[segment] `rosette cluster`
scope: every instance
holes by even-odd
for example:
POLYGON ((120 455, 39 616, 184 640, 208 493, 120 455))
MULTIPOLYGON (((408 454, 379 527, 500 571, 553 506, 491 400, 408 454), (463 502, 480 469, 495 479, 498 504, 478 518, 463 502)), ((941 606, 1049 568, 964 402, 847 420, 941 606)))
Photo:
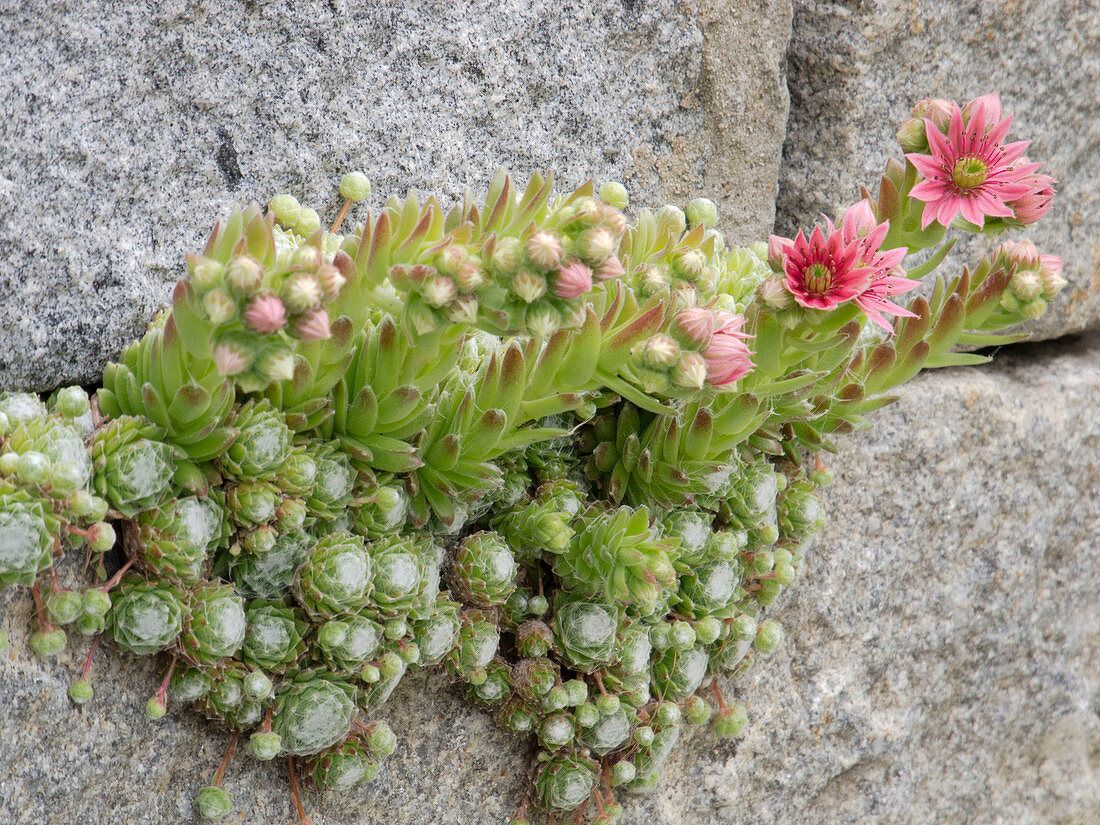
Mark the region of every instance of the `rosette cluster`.
POLYGON ((221 781, 238 742, 253 759, 289 759, 292 798, 305 822, 298 780, 339 792, 376 779, 399 736, 378 715, 408 671, 439 666, 504 727, 538 742, 531 791, 514 824, 536 807, 555 815, 594 809, 598 825, 614 823, 623 812, 616 793, 651 791, 685 724, 708 725, 720 736, 740 736, 749 718, 727 681, 780 644, 784 631, 769 613, 802 572, 824 518, 822 452, 894 397, 884 394, 923 368, 978 363, 985 357, 951 347, 1001 345, 1020 338, 1002 328, 1041 315, 1064 285, 1060 261, 1025 242, 1007 242, 972 269, 904 305, 894 302, 943 261, 949 245, 905 271, 905 254, 939 244, 957 199, 970 231, 984 208, 986 230, 1029 222, 1044 211, 1050 182, 1001 142, 1007 129, 993 100, 961 108, 928 104, 922 138, 910 124, 908 166, 890 165, 878 191, 812 231, 746 248, 727 248, 709 199, 625 217, 626 192, 615 183, 554 197, 551 179, 536 175, 523 190, 500 173, 482 203, 469 196, 447 212, 435 200, 395 199, 338 235, 352 204, 371 195, 366 176, 353 172, 340 183, 345 206, 327 233, 318 213, 286 195, 232 213, 189 264, 167 311, 106 370, 94 404, 80 388, 60 389, 45 402, 32 394, 0 393, 0 585, 30 586, 36 602, 35 652, 57 654, 70 626, 94 640, 70 695, 77 705, 91 700, 93 653, 102 634, 131 654, 160 656, 166 674, 145 708, 154 720, 181 703, 235 733, 225 759, 194 805, 203 819, 225 818, 233 804, 221 781), (93 581, 65 588, 54 562, 69 548, 94 552, 93 581), (942 133, 989 149, 953 160, 948 184, 942 133), (987 182, 1006 185, 992 207, 983 194, 987 182))

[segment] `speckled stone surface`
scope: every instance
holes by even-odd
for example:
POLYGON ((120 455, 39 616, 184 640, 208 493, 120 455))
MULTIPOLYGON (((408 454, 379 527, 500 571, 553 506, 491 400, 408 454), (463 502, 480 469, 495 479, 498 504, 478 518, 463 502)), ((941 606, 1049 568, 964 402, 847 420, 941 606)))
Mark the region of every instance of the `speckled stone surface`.
POLYGON ((76 381, 95 381, 107 359, 117 354, 167 302, 187 251, 200 250, 210 229, 235 201, 264 201, 284 190, 336 217, 335 190, 341 173, 362 168, 375 183, 375 208, 390 194, 413 189, 453 200, 466 186, 482 191, 499 165, 521 175, 552 168, 569 188, 590 178, 622 180, 637 204, 658 205, 707 193, 721 201, 733 239, 760 237, 770 231, 787 108, 783 61, 789 33, 790 0, 712 1, 701 10, 674 0, 514 0, 470 3, 337 0, 271 3, 179 0, 143 5, 78 0, 65 3, 4 3, 0 12, 0 216, 0 387, 45 389, 76 381))
MULTIPOLYGON (((773 611, 786 627, 787 641, 771 659, 758 663, 734 688, 751 713, 748 733, 740 742, 718 742, 702 731, 687 738, 669 761, 664 786, 653 796, 626 801, 625 825, 941 825, 1093 825, 1100 820, 1100 564, 1100 339, 1074 339, 1013 349, 988 367, 924 375, 903 391, 901 401, 878 415, 874 432, 842 438, 826 503, 831 523, 809 554, 807 575, 773 611)), ((141 708, 157 682, 150 663, 110 653, 96 659, 96 700, 84 710, 74 710, 64 693, 87 643, 78 639, 58 662, 42 664, 25 651, 29 600, 10 591, 0 594, 0 615, 13 643, 14 657, 0 662, 0 813, 5 823, 40 825, 190 822, 189 799, 212 775, 228 738, 179 708, 158 725, 145 721, 141 708)), ((402 742, 375 784, 347 798, 305 796, 316 825, 505 824, 521 793, 531 751, 526 744, 499 731, 439 675, 407 677, 383 712, 402 742)), ((229 822, 271 825, 294 822, 285 789, 285 767, 238 760, 225 781, 239 808, 229 822)))
MULTIPOLYGON (((1045 170, 1060 180, 1053 209, 1028 235, 1046 252, 1063 256, 1069 285, 1051 312, 1032 327, 1037 338, 1051 338, 1100 325, 1100 149, 1097 91, 1100 86, 1100 6, 1093 0, 797 0, 788 62, 791 108, 778 201, 779 229, 790 233, 822 212, 833 215, 859 196, 860 183, 875 191, 887 156, 901 157, 894 133, 918 99, 938 96, 963 100, 998 91, 1005 109, 1016 113, 1012 139, 1031 139, 1030 158, 1048 162, 1045 170)), ((997 241, 984 240, 967 244, 952 259, 958 266, 976 260, 997 241)))

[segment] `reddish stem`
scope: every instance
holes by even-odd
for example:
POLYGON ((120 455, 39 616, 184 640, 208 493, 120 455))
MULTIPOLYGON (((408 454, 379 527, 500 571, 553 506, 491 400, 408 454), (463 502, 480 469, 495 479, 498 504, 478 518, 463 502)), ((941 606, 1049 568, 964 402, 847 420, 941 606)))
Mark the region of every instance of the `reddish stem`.
POLYGON ((607 692, 605 688, 603 683, 602 678, 598 672, 593 672, 593 677, 601 694, 606 696, 607 692))
POLYGON ((727 708, 723 695, 716 681, 711 682, 711 690, 719 706, 720 710, 724 713, 726 712, 727 708))
POLYGON ((265 733, 272 733, 272 726, 271 722, 272 718, 272 708, 270 705, 266 711, 263 723, 262 731, 265 733))
POLYGON ((116 585, 131 566, 135 563, 136 559, 132 557, 123 565, 111 579, 100 588, 104 593, 108 592, 116 585))
POLYGON ((290 778, 290 790, 292 802, 293 802, 300 820, 300 825, 315 825, 312 821, 306 814, 300 798, 298 782, 294 766, 294 757, 288 757, 289 772, 290 778))
POLYGON ((48 620, 46 616, 42 601, 40 583, 36 578, 32 587, 32 592, 36 607, 36 611, 39 625, 43 631, 52 631, 56 629, 48 620))
POLYGON ((86 680, 90 672, 95 651, 101 638, 102 634, 94 636, 89 650, 86 656, 81 675, 81 681, 86 680))
POLYGON ((236 743, 239 736, 240 731, 235 731, 216 773, 212 784, 216 787, 221 787, 223 776, 229 760, 233 754, 236 743))
POLYGON ((177 663, 178 657, 174 655, 170 664, 170 666, 161 684, 156 693, 157 698, 161 704, 165 704, 168 685, 177 663))
POLYGON ((343 206, 330 231, 330 234, 335 234, 339 228, 347 214, 352 201, 346 199, 343 206))

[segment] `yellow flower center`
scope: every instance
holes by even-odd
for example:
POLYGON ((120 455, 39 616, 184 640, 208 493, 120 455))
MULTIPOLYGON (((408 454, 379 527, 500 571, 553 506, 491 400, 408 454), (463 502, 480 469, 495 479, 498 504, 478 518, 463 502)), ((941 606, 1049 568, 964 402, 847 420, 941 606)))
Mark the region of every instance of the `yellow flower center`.
POLYGON ((962 189, 969 190, 980 186, 986 181, 989 171, 986 163, 977 157, 968 156, 957 159, 952 172, 952 179, 956 185, 962 189))

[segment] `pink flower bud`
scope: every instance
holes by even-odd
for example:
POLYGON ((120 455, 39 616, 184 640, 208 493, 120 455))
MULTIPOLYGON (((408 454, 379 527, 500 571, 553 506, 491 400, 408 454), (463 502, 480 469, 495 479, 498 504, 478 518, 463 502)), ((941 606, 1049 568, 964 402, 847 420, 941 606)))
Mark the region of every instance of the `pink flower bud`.
POLYGON ((610 255, 599 267, 595 273, 595 278, 599 281, 604 282, 621 278, 625 275, 625 271, 622 265, 621 261, 617 255, 610 255))
POLYGON ((1048 300, 1052 299, 1066 286, 1067 282, 1062 276, 1062 260, 1059 256, 1049 255, 1041 255, 1040 259, 1041 263, 1040 275, 1043 285, 1043 297, 1048 300))
POLYGON ((335 300, 346 282, 346 278, 335 265, 327 264, 320 267, 317 271, 317 277, 321 285, 323 298, 325 302, 330 302, 335 300))
POLYGON ((670 292, 670 281, 666 265, 650 265, 644 269, 639 278, 639 288, 643 295, 647 297, 670 292))
POLYGON ((932 121, 938 129, 946 133, 954 108, 954 101, 938 99, 923 99, 914 106, 911 113, 914 118, 921 119, 926 118, 932 121))
POLYGON ((857 238, 865 238, 879 226, 878 222, 875 216, 873 208, 869 200, 863 199, 854 204, 847 209, 842 218, 841 225, 844 240, 848 242, 857 238))
POLYGON ((713 336, 711 344, 704 354, 707 370, 707 381, 714 386, 723 386, 732 383, 752 371, 754 367, 749 349, 740 336, 720 331, 713 336))
POLYGON ((1032 241, 1026 239, 1019 241, 1004 241, 997 251, 1006 258, 1007 264, 1019 270, 1030 269, 1038 270, 1040 266, 1040 257, 1039 250, 1032 241))
POLYGON ((690 307, 680 311, 675 317, 672 327, 672 331, 685 345, 698 349, 707 348, 715 329, 715 316, 711 310, 700 307, 690 307))
MULTIPOLYGON (((1021 178, 1018 182, 1030 186, 1032 191, 1022 197, 1007 203, 1008 207, 1012 209, 1017 220, 1026 225, 1033 224, 1042 218, 1050 209, 1053 201, 1055 179, 1051 176, 1039 173, 1032 173, 1021 178)), ((1026 158, 1020 158, 1020 164, 1027 164, 1026 158)))
POLYGON ((525 269, 516 274, 513 278, 511 284, 511 290, 519 299, 529 304, 541 298, 545 293, 547 288, 546 279, 538 273, 525 269))
POLYGON ((498 238, 491 253, 491 265, 502 273, 511 274, 515 272, 519 264, 522 249, 522 245, 518 239, 511 237, 498 238))
POLYGON ((276 296, 269 294, 256 297, 245 312, 243 318, 246 325, 255 332, 263 334, 270 334, 278 331, 286 325, 286 310, 281 300, 276 296))
POLYGON ((627 226, 627 222, 625 217, 619 209, 607 204, 603 204, 599 210, 599 222, 610 230, 616 239, 621 238, 625 233, 627 226))
POLYGON ((322 288, 319 280, 315 275, 303 272, 292 275, 287 281, 282 290, 282 297, 287 309, 298 314, 320 306, 322 299, 322 288))
POLYGON ((448 245, 437 254, 435 264, 437 269, 446 276, 453 277, 468 260, 469 256, 463 248, 453 245, 448 245))
POLYGON ((706 360, 702 354, 688 351, 683 353, 679 361, 674 368, 672 374, 672 380, 675 385, 682 388, 692 390, 702 389, 706 382, 708 373, 706 360))
POLYGON ((262 281, 262 270, 258 262, 247 256, 238 256, 231 261, 226 269, 225 278, 227 284, 237 295, 245 297, 250 296, 258 290, 262 281))
POLYGON ((467 261, 458 270, 452 279, 460 292, 467 293, 476 292, 483 288, 487 283, 487 279, 483 271, 478 265, 471 261, 467 261))
POLYGON ((745 320, 742 316, 723 310, 714 310, 715 335, 720 333, 742 339, 748 339, 754 337, 743 331, 745 320))
MULTIPOLYGON (((975 113, 980 110, 984 112, 983 121, 988 128, 1002 121, 1002 110, 998 95, 994 93, 976 98, 965 104, 962 108, 962 114, 964 125, 969 123, 975 113)), ((947 119, 948 123, 950 119, 950 113, 947 119)))
POLYGON ((563 250, 560 240, 554 233, 547 231, 539 231, 532 234, 526 242, 526 252, 529 259, 537 266, 545 270, 551 270, 556 268, 560 265, 563 250))
POLYGON ((555 296, 568 300, 576 298, 592 290, 592 271, 588 266, 577 260, 572 260, 558 270, 553 289, 555 296))
POLYGON ((306 342, 327 339, 331 337, 330 322, 328 312, 323 308, 317 308, 298 320, 294 328, 295 336, 300 340, 306 342))
POLYGON ((227 377, 240 374, 248 368, 252 361, 252 353, 234 343, 224 342, 215 346, 213 353, 213 359, 218 373, 227 377))
POLYGON ((472 295, 460 295, 445 308, 445 314, 450 323, 461 324, 472 324, 476 323, 478 316, 479 303, 476 297, 472 295))
POLYGON ((278 350, 266 354, 261 360, 259 367, 261 374, 270 381, 287 381, 293 379, 295 362, 293 353, 285 350, 278 350))
POLYGON ((899 126, 896 136, 898 141, 904 152, 928 153, 928 145, 924 121, 918 118, 908 118, 899 126))
POLYGON ((788 249, 792 247, 794 242, 790 239, 776 235, 770 235, 767 247, 767 262, 774 272, 784 272, 784 262, 788 249))

